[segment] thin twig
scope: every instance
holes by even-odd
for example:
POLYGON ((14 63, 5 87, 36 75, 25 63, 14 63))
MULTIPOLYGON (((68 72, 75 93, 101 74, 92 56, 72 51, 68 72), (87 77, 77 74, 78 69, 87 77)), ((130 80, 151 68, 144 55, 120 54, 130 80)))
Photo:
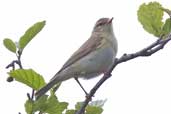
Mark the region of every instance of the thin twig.
POLYGON ((135 53, 129 54, 125 54, 118 59, 116 59, 111 68, 108 72, 104 74, 104 75, 91 90, 83 103, 80 109, 80 110, 77 111, 76 114, 83 114, 85 111, 86 106, 87 106, 91 99, 102 84, 110 77, 111 77, 111 73, 115 67, 119 64, 133 59, 139 57, 145 57, 150 56, 155 53, 164 48, 164 47, 171 39, 171 34, 169 34, 169 36, 165 39, 160 38, 156 41, 150 45, 143 49, 135 53))
POLYGON ((28 94, 27 92, 27 96, 30 101, 31 99, 29 92, 28 94))
POLYGON ((32 93, 31 98, 33 101, 34 97, 35 91, 36 90, 32 89, 32 93))
POLYGON ((15 70, 15 64, 18 64, 18 60, 15 60, 13 61, 5 67, 7 69, 11 67, 12 67, 13 70, 15 70))
POLYGON ((22 65, 21 60, 22 51, 18 51, 17 60, 18 58, 18 64, 21 70, 22 69, 23 69, 22 65))

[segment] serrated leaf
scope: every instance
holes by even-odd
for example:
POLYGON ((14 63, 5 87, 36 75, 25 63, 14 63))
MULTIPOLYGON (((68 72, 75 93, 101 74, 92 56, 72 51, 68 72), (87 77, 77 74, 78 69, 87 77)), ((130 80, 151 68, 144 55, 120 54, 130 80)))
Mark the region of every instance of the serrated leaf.
POLYGON ((149 4, 145 4, 145 3, 140 6, 138 12, 138 19, 141 24, 142 24, 144 29, 148 32, 152 34, 157 37, 161 37, 160 36, 162 32, 161 27, 162 29, 163 24, 162 20, 163 14, 163 10, 161 10, 162 6, 157 2, 150 2, 149 4))
POLYGON ((49 114, 62 114, 63 111, 67 108, 68 104, 69 103, 63 102, 61 102, 61 103, 53 105, 47 105, 52 107, 48 107, 48 108, 45 112, 49 114))
POLYGON ((3 43, 6 48, 10 51, 14 53, 16 53, 16 46, 14 42, 12 40, 8 38, 7 38, 3 40, 3 43))
POLYGON ((101 107, 91 106, 87 106, 86 110, 86 114, 102 114, 103 110, 101 107))
MULTIPOLYGON (((40 111, 44 113, 53 114, 62 114, 62 113, 66 108, 67 110, 68 103, 64 102, 59 102, 57 98, 53 93, 51 96, 43 100, 44 101, 40 103, 40 100, 38 105, 38 103, 37 103, 36 110, 38 109, 40 111)), ((41 96, 40 99, 42 98, 41 96)), ((38 102, 39 101, 35 101, 37 102, 38 102)), ((35 104, 36 106, 36 103, 35 104)))
POLYGON ((33 103, 35 103, 31 100, 27 100, 25 104, 25 110, 27 113, 28 114, 33 114, 33 103))
POLYGON ((89 104, 90 106, 103 107, 105 102, 108 101, 106 99, 104 100, 99 100, 93 101, 89 104))
POLYGON ((68 104, 69 103, 63 102, 59 102, 56 97, 55 95, 51 95, 48 100, 47 103, 47 108, 45 112, 51 114, 62 114, 63 111, 67 108, 68 104))
POLYGON ((45 25, 45 21, 41 21, 43 22, 38 22, 36 23, 27 30, 24 35, 20 38, 19 42, 19 46, 22 51, 28 43, 40 32, 45 25))
POLYGON ((76 110, 70 109, 72 110, 67 110, 65 114, 75 114, 76 112, 76 110))
POLYGON ((19 69, 17 70, 13 70, 9 72, 9 75, 15 79, 16 80, 22 83, 27 85, 35 90, 37 90, 44 86, 45 84, 45 82, 42 76, 34 71, 35 70, 29 69, 19 69))
POLYGON ((166 36, 171 32, 171 19, 169 18, 167 19, 166 20, 164 26, 163 24, 162 33, 165 37, 166 36))
POLYGON ((44 95, 42 96, 34 102, 34 111, 36 112, 37 111, 41 111, 45 109, 46 109, 46 104, 45 104, 47 101, 48 95, 44 95))

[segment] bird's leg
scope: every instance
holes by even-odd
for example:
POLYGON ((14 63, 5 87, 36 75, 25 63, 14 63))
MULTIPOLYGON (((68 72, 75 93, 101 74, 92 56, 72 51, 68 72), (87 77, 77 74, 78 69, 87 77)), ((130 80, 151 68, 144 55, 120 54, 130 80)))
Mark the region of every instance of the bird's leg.
POLYGON ((87 97, 88 95, 88 94, 82 85, 79 81, 77 77, 74 78, 79 85, 82 89, 86 95, 87 97))

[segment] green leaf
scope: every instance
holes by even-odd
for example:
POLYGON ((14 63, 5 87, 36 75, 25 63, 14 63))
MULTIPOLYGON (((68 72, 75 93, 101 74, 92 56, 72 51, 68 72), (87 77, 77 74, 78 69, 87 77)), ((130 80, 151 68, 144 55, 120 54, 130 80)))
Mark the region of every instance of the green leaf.
POLYGON ((42 96, 34 102, 34 112, 39 111, 44 111, 46 108, 46 104, 48 97, 48 95, 44 95, 42 96))
POLYGON ((160 36, 162 32, 161 27, 162 29, 163 24, 162 20, 163 14, 162 6, 157 2, 150 2, 149 4, 145 4, 145 3, 140 6, 138 12, 138 19, 141 24, 142 24, 144 29, 148 32, 152 34, 157 37, 161 37, 160 36))
POLYGON ((25 110, 27 113, 28 114, 33 114, 33 103, 35 103, 31 100, 27 100, 25 104, 25 110))
POLYGON ((171 19, 169 18, 167 19, 166 20, 164 26, 163 24, 162 33, 165 37, 166 36, 171 32, 171 19))
POLYGON ((59 102, 57 98, 53 93, 51 96, 47 98, 48 97, 43 96, 38 99, 39 100, 35 102, 35 108, 36 106, 35 110, 38 111, 40 111, 44 113, 53 114, 62 114, 62 113, 66 108, 67 110, 68 103, 64 102, 59 102), (42 98, 43 97, 45 98, 42 98))
POLYGON ((45 25, 45 21, 41 21, 43 22, 38 22, 36 23, 27 30, 24 35, 20 38, 19 42, 19 46, 22 51, 28 43, 40 32, 45 25))
POLYGON ((16 46, 14 42, 12 40, 8 38, 7 38, 3 40, 3 43, 6 48, 10 51, 14 53, 16 53, 16 46))
POLYGON ((59 102, 56 97, 55 95, 51 95, 48 100, 47 103, 47 109, 45 111, 46 113, 53 114, 62 114, 63 111, 67 108, 68 104, 69 103, 63 102, 59 102))
POLYGON ((86 110, 86 114, 101 114, 103 111, 104 110, 100 107, 92 106, 87 106, 86 110))
POLYGON ((16 80, 24 84, 25 84, 34 89, 37 90, 44 86, 45 84, 45 82, 42 76, 34 71, 35 70, 29 69, 19 69, 17 70, 13 70, 9 72, 9 75, 14 78, 16 79, 14 80, 16 80))
POLYGON ((76 110, 70 109, 72 110, 67 110, 65 114, 75 114, 76 112, 76 110))

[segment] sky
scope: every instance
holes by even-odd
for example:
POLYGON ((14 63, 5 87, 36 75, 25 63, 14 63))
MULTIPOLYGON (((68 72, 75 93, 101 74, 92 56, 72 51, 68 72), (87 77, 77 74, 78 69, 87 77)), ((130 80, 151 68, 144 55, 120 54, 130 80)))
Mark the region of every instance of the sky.
MULTIPOLYGON (((121 56, 125 53, 133 53, 144 48, 156 40, 156 37, 146 32, 138 21, 137 18, 137 12, 138 8, 141 4, 150 2, 150 0, 102 0, 57 0, 0 0, 0 43, 1 41, 0 50, 0 89, 1 93, 0 98, 0 104, 1 108, 0 113, 4 113, 8 114, 22 112, 20 113, 25 114, 24 107, 24 103, 27 98, 26 93, 31 92, 31 89, 22 84, 15 81, 11 83, 6 82, 7 74, 8 70, 4 68, 13 60, 16 59, 14 54, 5 49, 2 43, 4 38, 10 38, 16 41, 24 34, 25 30, 36 22, 46 20, 46 25, 42 31, 38 34, 24 50, 22 57, 23 68, 31 68, 43 75, 46 81, 50 80, 53 76, 61 67, 74 51, 89 38, 93 27, 97 20, 102 17, 114 17, 113 24, 115 35, 118 41, 118 52, 117 57, 121 56)), ((141 57, 118 65, 112 73, 112 77, 109 79, 102 85, 93 98, 93 100, 106 99, 107 100, 104 106, 104 110, 103 114, 171 114, 171 72, 170 70, 171 64, 170 60, 171 56, 171 43, 168 43, 164 49, 149 57, 141 57)), ((69 108, 73 108, 75 103, 78 101, 82 101, 85 99, 85 95, 76 82, 72 79, 71 79, 64 82, 57 93, 60 101, 66 101, 70 103, 69 108)), ((84 80, 80 79, 86 90, 88 91, 94 86, 101 76, 98 77, 90 80, 84 80)), ((170 8, 171 4, 171 0, 155 0, 162 4, 165 8, 170 8)))

